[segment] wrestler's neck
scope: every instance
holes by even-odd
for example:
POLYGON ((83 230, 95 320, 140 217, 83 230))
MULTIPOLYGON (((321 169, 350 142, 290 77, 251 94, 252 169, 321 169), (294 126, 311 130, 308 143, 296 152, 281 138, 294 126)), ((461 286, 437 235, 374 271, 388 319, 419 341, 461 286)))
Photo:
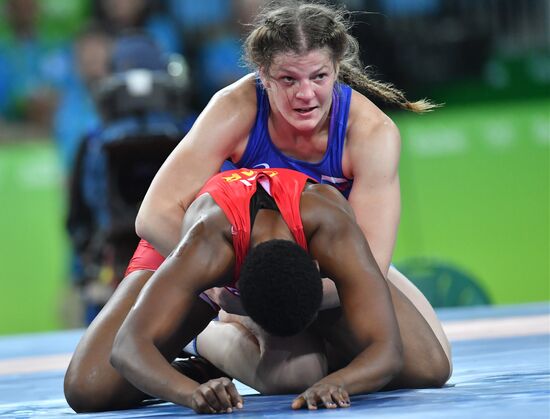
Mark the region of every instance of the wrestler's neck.
POLYGON ((266 209, 260 209, 257 214, 251 231, 250 242, 250 248, 254 247, 263 242, 276 239, 295 241, 294 237, 278 211, 266 209))
POLYGON ((330 112, 325 113, 316 125, 304 128, 293 124, 286 119, 276 109, 272 109, 268 123, 269 134, 272 142, 282 153, 290 157, 310 162, 316 162, 322 159, 327 149, 329 128, 330 112))

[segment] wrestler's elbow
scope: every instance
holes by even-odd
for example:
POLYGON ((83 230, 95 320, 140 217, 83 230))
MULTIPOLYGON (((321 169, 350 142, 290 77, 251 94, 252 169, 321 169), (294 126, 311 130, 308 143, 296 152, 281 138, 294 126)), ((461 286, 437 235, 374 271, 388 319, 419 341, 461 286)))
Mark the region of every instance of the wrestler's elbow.
POLYGON ((131 334, 123 329, 122 329, 117 333, 111 351, 109 360, 111 365, 122 375, 124 376, 126 371, 131 368, 132 362, 132 356, 135 352, 132 348, 138 346, 134 344, 131 334))
POLYGON ((148 240, 150 233, 151 220, 152 216, 148 214, 145 210, 140 210, 136 216, 135 223, 135 231, 138 237, 148 240))
POLYGON ((383 353, 383 359, 380 359, 380 369, 381 383, 380 387, 391 381, 401 373, 404 367, 404 358, 402 349, 401 345, 391 344, 386 344, 383 353))
POLYGON ((361 394, 379 391, 395 380, 402 372, 404 365, 403 357, 400 351, 389 349, 375 357, 367 359, 359 364, 355 363, 352 369, 347 369, 350 375, 346 387, 350 394, 361 394), (355 377, 353 380, 351 377, 355 377))
POLYGON ((138 211, 135 221, 135 229, 138 236, 146 240, 151 240, 150 236, 159 225, 165 217, 166 209, 163 207, 166 205, 163 200, 159 197, 155 199, 146 195, 138 211))
POLYGON ((404 365, 404 357, 402 347, 402 345, 397 345, 393 344, 388 352, 388 357, 387 366, 388 376, 392 379, 399 375, 403 369, 404 365))
POLYGON ((142 205, 135 220, 135 231, 138 236, 155 246, 156 250, 162 253, 165 251, 169 253, 175 245, 179 239, 179 233, 181 225, 181 221, 185 212, 181 206, 176 204, 172 205, 149 207, 142 205))
POLYGON ((157 232, 161 232, 166 229, 162 227, 168 222, 165 217, 161 214, 157 213, 139 213, 135 220, 135 230, 138 237, 147 241, 152 244, 158 244, 158 236, 157 232))

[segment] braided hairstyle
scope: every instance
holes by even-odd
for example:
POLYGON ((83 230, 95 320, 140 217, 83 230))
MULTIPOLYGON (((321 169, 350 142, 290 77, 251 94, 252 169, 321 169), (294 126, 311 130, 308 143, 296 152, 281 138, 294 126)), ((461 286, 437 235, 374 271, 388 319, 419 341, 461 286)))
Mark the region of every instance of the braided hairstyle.
POLYGON ((351 25, 347 17, 348 13, 343 8, 337 8, 315 1, 287 0, 270 2, 258 15, 244 44, 244 59, 254 69, 264 69, 267 74, 276 54, 289 52, 302 55, 316 49, 329 49, 334 66, 339 65, 338 80, 363 91, 399 108, 419 113, 430 111, 439 106, 425 99, 411 102, 406 98, 404 93, 391 84, 375 80, 368 75, 359 58, 359 43, 349 32, 351 25))

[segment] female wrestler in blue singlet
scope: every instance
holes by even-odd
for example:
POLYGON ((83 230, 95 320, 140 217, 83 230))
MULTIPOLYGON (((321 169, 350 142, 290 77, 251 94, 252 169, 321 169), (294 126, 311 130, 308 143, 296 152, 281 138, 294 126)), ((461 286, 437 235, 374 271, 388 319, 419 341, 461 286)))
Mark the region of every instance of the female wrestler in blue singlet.
MULTIPOLYGON (((267 93, 258 78, 256 84, 256 93, 258 108, 256 119, 250 134, 246 148, 241 158, 234 166, 238 167, 257 168, 278 167, 289 168, 307 174, 321 183, 327 183, 335 187, 347 198, 351 190, 353 179, 349 179, 344 176, 342 168, 342 162, 352 90, 348 85, 337 83, 334 87, 332 97, 332 105, 329 118, 329 128, 326 152, 319 162, 311 162, 297 159, 286 155, 274 145, 270 137, 268 124, 270 111, 269 99, 267 93)), ((231 167, 229 162, 224 164, 224 169, 231 167)))

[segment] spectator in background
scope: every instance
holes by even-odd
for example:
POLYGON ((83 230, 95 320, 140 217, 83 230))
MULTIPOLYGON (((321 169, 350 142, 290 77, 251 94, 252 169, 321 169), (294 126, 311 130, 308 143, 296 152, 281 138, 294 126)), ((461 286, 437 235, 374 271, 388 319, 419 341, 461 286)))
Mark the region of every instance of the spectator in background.
POLYGON ((65 41, 49 39, 41 34, 38 28, 38 23, 41 16, 40 4, 34 0, 6 0, 3 4, 3 12, 9 30, 0 42, 0 107, 0 111, 4 119, 11 122, 25 122, 46 130, 50 130, 52 117, 56 106, 58 93, 64 86, 69 73, 69 56, 65 41))
POLYGON ((184 52, 182 38, 176 24, 168 15, 161 12, 155 3, 147 0, 101 0, 95 3, 97 17, 104 27, 106 31, 115 36, 123 34, 129 30, 140 30, 144 31, 153 38, 165 54, 184 52))
POLYGON ((233 0, 186 1, 175 0, 167 0, 167 7, 169 15, 174 17, 177 23, 181 28, 186 38, 191 37, 193 41, 197 41, 197 37, 203 36, 205 31, 216 27, 222 24, 228 19, 231 14, 231 4, 233 0))
POLYGON ((266 0, 214 0, 206 2, 185 2, 174 0, 168 3, 169 11, 177 20, 184 32, 185 39, 189 41, 189 46, 186 52, 192 63, 192 73, 196 82, 193 96, 195 109, 200 110, 204 107, 213 94, 225 86, 241 78, 247 73, 247 68, 240 62, 243 31, 256 15, 266 0))
POLYGON ((109 59, 112 39, 99 27, 92 25, 82 31, 78 36, 73 45, 73 70, 71 74, 70 83, 61 96, 58 108, 56 110, 54 120, 54 134, 63 165, 67 172, 71 170, 77 149, 83 137, 99 127, 100 119, 91 94, 94 87, 98 82, 109 74, 109 59))
MULTIPOLYGON (((101 124, 100 118, 92 96, 92 91, 97 83, 109 74, 109 65, 111 42, 110 37, 98 27, 92 25, 85 28, 75 39, 72 50, 72 68, 67 86, 62 93, 53 119, 53 132, 56 146, 67 180, 69 180, 76 160, 77 150, 86 137, 99 128, 101 124)), ((84 261, 73 246, 70 252, 70 260, 69 273, 71 281, 78 283, 85 275, 84 261)), ((70 191, 68 200, 71 201, 70 191)))
POLYGON ((222 25, 218 26, 215 31, 210 31, 204 38, 197 55, 197 72, 201 77, 197 78, 201 86, 201 94, 200 98, 203 105, 210 99, 215 92, 239 79, 248 73, 248 69, 241 61, 243 32, 252 21, 266 0, 236 0, 231 3, 231 12, 226 18, 222 25))

